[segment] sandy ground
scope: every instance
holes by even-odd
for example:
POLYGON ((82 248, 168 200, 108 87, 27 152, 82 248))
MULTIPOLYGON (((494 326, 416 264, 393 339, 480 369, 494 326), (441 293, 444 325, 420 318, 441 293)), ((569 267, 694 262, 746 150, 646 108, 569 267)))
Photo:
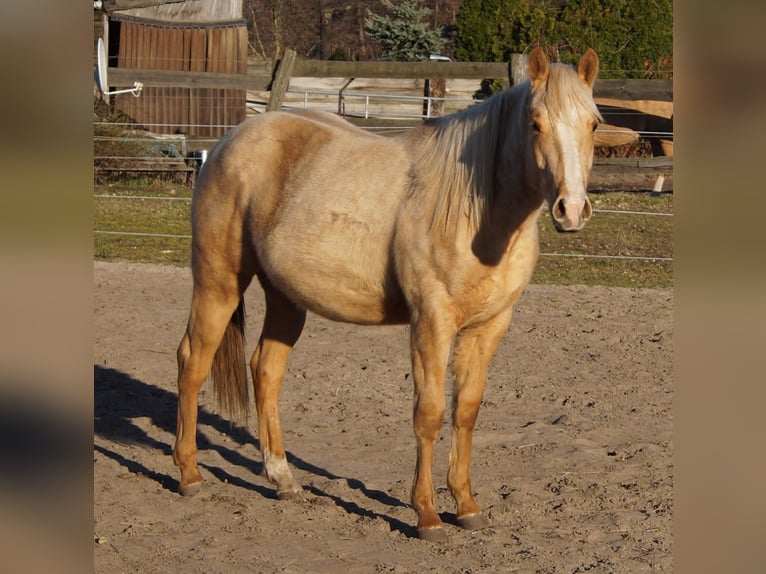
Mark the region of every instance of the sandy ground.
MULTIPOLYGON (((184 329, 191 288, 190 269, 119 263, 95 263, 94 432, 94 556, 96 573, 197 572, 204 573, 267 572, 625 572, 672 571, 672 291, 530 285, 516 308, 514 321, 491 366, 474 442, 473 488, 491 519, 491 527, 475 533, 456 527, 453 505, 445 484, 450 425, 445 423, 434 461, 437 499, 451 541, 439 546, 415 538, 415 514, 408 503, 415 458, 411 421, 411 381, 406 327, 362 327, 333 323, 312 315, 292 357, 281 400, 285 438, 295 476, 307 491, 308 502, 278 501, 270 484, 260 474, 262 462, 253 419, 242 429, 218 416, 207 385, 200 398, 199 461, 206 483, 202 494, 188 499, 177 494, 179 476, 171 456, 175 427, 175 349, 184 329)), ((258 335, 263 306, 256 284, 248 291, 249 351, 258 335)))

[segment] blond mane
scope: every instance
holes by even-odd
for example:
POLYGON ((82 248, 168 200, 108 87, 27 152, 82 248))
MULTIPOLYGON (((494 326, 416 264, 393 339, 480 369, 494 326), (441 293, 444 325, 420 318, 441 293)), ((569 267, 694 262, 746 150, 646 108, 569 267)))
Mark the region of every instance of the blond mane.
POLYGON ((425 198, 435 202, 430 227, 434 229, 440 226, 445 233, 456 228, 463 219, 471 231, 476 231, 491 206, 495 156, 501 130, 506 129, 501 113, 503 101, 510 92, 505 92, 494 96, 482 104, 443 118, 427 122, 423 127, 430 132, 415 158, 413 168, 417 186, 425 198))

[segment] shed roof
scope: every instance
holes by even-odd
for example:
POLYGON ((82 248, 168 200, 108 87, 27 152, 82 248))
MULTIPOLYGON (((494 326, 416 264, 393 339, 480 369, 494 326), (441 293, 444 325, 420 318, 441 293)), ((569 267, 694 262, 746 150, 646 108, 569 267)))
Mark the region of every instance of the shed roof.
POLYGON ((206 23, 242 20, 243 15, 242 4, 244 0, 103 0, 103 8, 110 16, 117 17, 123 16, 176 24, 187 23, 206 23))

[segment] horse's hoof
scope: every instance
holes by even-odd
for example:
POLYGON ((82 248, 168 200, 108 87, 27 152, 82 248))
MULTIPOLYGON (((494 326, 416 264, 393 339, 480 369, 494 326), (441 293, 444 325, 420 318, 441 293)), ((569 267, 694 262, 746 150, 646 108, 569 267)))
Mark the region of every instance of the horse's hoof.
POLYGON ((305 502, 306 498, 302 490, 295 491, 293 490, 287 490, 285 491, 278 491, 277 494, 278 499, 284 501, 301 502, 305 502))
POLYGON ((189 497, 197 495, 201 491, 203 482, 199 481, 187 485, 181 486, 179 489, 180 494, 185 497, 189 497))
POLYGON ((482 513, 478 513, 456 518, 459 526, 467 530, 480 530, 488 527, 490 523, 487 517, 482 513))
POLYGON ((419 539, 433 543, 448 543, 448 536, 444 528, 440 526, 436 527, 418 529, 417 532, 419 539))

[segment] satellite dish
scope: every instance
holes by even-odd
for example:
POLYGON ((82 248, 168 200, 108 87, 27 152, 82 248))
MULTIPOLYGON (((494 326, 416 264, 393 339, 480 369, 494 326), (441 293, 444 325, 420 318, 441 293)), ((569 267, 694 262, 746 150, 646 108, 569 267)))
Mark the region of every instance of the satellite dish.
POLYGON ((108 91, 107 68, 107 59, 105 45, 102 37, 99 37, 97 41, 97 84, 99 89, 102 93, 106 93, 108 91))
POLYGON ((97 41, 97 69, 96 78, 98 89, 104 96, 128 93, 138 97, 143 89, 143 83, 135 81, 133 88, 113 91, 108 90, 109 86, 107 72, 108 67, 106 50, 103 38, 99 37, 97 41))

